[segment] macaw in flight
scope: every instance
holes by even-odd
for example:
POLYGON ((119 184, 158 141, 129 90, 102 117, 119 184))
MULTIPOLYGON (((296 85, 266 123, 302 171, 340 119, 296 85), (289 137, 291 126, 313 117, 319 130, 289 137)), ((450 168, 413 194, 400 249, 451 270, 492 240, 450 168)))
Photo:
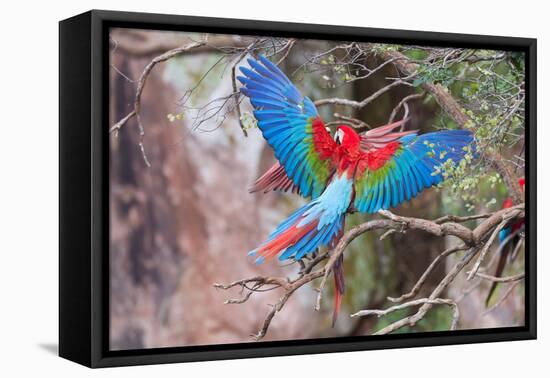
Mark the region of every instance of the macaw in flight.
MULTIPOLYGON (((334 247, 343 234, 346 214, 355 211, 373 213, 396 206, 411 199, 426 188, 439 184, 444 179, 439 167, 449 159, 458 164, 474 140, 471 130, 447 130, 418 135, 416 130, 395 132, 406 120, 400 121, 373 129, 360 136, 351 126, 343 125, 337 127, 334 138, 321 119, 313 102, 307 97, 303 96, 282 71, 265 57, 261 56, 257 59, 247 59, 251 68, 240 67, 241 74, 238 78, 242 85, 240 92, 250 99, 258 126, 267 142, 273 149, 278 162, 256 181, 251 191, 263 191, 278 190, 297 193, 312 200, 297 210, 279 225, 263 243, 249 253, 258 264, 277 255, 280 260, 294 259, 298 260, 324 246, 334 247)), ((333 269, 336 289, 333 318, 333 326, 337 317, 344 292, 343 263, 341 258, 333 269)))
MULTIPOLYGON (((520 237, 518 233, 524 224, 524 220, 522 219, 499 231, 499 247, 500 255, 494 275, 496 277, 501 277, 508 259, 512 260, 516 257, 511 255, 520 241, 520 237)), ((486 298, 485 304, 487 307, 499 282, 493 281, 486 298)), ((503 202, 502 209, 511 208, 514 204, 512 198, 506 198, 503 202)), ((520 178, 518 181, 521 190, 524 191, 525 182, 525 178, 520 178)))

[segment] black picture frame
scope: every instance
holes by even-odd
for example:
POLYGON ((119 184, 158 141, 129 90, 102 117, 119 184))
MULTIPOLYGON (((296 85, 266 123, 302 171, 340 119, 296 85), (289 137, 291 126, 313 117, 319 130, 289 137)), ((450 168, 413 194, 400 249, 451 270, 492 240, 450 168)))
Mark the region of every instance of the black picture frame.
POLYGON ((536 66, 536 39, 410 31, 214 18, 94 10, 59 22, 59 74, 60 158, 59 297, 59 356, 90 367, 98 367, 210 360, 395 348, 532 339, 536 338, 536 66), (194 346, 118 351, 108 351, 109 303, 108 266, 109 240, 108 174, 109 164, 108 133, 108 32, 110 27, 121 27, 162 30, 203 31, 214 33, 271 35, 334 40, 348 40, 512 50, 525 52, 526 62, 526 145, 528 189, 526 193, 526 315, 524 327, 485 329, 375 336, 349 337, 200 346, 194 346))

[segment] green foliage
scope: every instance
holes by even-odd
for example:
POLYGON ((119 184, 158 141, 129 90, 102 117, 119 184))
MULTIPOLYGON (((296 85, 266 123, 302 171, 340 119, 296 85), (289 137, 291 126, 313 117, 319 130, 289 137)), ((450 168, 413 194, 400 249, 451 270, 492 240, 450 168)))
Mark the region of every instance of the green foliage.
MULTIPOLYGON (((444 203, 454 202, 454 206, 471 213, 480 207, 495 211, 500 204, 504 189, 503 181, 495 171, 485 163, 484 154, 496 152, 503 153, 503 149, 511 149, 523 142, 524 132, 524 98, 523 83, 525 79, 524 57, 522 53, 512 53, 489 50, 479 50, 441 49, 423 57, 415 48, 402 51, 408 57, 420 60, 413 85, 420 88, 424 83, 442 84, 462 106, 470 120, 465 126, 473 131, 475 135, 479 159, 475 160, 472 151, 468 151, 463 162, 456 166, 449 162, 445 163, 437 172, 442 172, 447 180, 439 187, 444 189, 444 203)), ((441 109, 435 120, 436 126, 445 129, 455 129, 458 125, 441 109)))
POLYGON ((256 118, 252 114, 248 112, 244 112, 241 116, 241 121, 243 126, 245 130, 248 130, 253 129, 258 127, 256 118))
POLYGON ((174 122, 177 120, 183 120, 185 115, 185 113, 178 113, 174 114, 170 113, 168 115, 167 113, 167 118, 170 122, 174 122))
POLYGON ((325 68, 326 73, 322 75, 323 80, 326 81, 327 88, 336 88, 338 85, 338 83, 344 83, 351 82, 358 77, 350 70, 349 65, 342 63, 337 62, 334 54, 330 54, 320 60, 319 64, 325 68))
MULTIPOLYGON (((443 174, 445 180, 435 189, 441 192, 442 205, 438 212, 462 216, 499 209, 503 200, 508 196, 502 177, 487 164, 484 153, 497 151, 505 155, 521 143, 524 133, 523 109, 524 105, 523 93, 524 69, 523 55, 489 50, 429 49, 377 44, 374 48, 376 54, 398 50, 418 65, 418 69, 411 81, 417 93, 425 92, 425 84, 441 84, 459 103, 470 120, 466 125, 460 125, 438 106, 433 126, 437 129, 456 129, 466 127, 475 133, 477 152, 470 147, 465 148, 465 157, 458 165, 448 158, 433 174, 443 174)), ((383 307, 388 304, 385 298, 399 288, 400 281, 396 252, 390 238, 380 241, 378 233, 370 232, 357 238, 346 250, 345 269, 347 287, 343 305, 350 311, 357 311, 364 308, 383 307)), ((449 330, 452 321, 453 309, 445 305, 436 305, 413 327, 402 327, 397 333, 449 330)), ((334 76, 326 75, 327 81, 345 80, 346 68, 341 65, 332 54, 320 63, 331 68, 334 76)), ((373 332, 417 311, 416 307, 391 313, 376 320, 373 332)), ((364 215, 356 214, 348 217, 347 229, 367 220, 364 215)), ((426 105, 435 106, 435 99, 428 93, 423 100, 426 105)), ((475 227, 477 220, 464 223, 468 227, 475 227)), ((437 152, 439 160, 445 160, 445 152, 437 152)), ((435 145, 427 145, 432 149, 431 154, 436 155, 435 145)))
POLYGON ((403 52, 404 55, 413 60, 423 60, 427 58, 429 53, 425 50, 420 48, 410 48, 403 52))
POLYGON ((466 154, 464 159, 458 164, 454 164, 451 160, 448 160, 437 169, 435 173, 441 173, 446 178, 439 186, 440 189, 444 188, 443 203, 446 212, 465 215, 474 212, 479 205, 491 211, 497 210, 505 193, 505 187, 502 179, 497 172, 472 168, 472 163, 475 157, 470 149, 466 154), (466 213, 462 212, 466 209, 466 213))
POLYGON ((402 50, 403 46, 402 45, 390 44, 374 44, 372 48, 375 53, 377 54, 381 54, 385 52, 399 51, 402 50))
POLYGON ((455 82, 456 78, 455 72, 450 68, 442 66, 421 66, 417 72, 416 77, 413 82, 413 86, 417 87, 427 82, 430 82, 435 84, 439 83, 447 87, 451 85, 455 82))

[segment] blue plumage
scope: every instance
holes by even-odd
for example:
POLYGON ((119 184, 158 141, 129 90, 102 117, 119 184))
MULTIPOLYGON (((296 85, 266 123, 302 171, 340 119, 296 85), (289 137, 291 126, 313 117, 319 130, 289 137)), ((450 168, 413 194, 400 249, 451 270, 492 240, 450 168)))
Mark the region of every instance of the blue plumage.
POLYGON ((241 67, 243 75, 238 77, 243 86, 240 91, 250 99, 259 128, 274 151, 276 157, 284 168, 286 174, 305 197, 312 195, 313 201, 296 212, 273 232, 263 246, 275 240, 292 226, 306 227, 311 222, 319 222, 317 231, 304 233, 299 240, 286 248, 280 257, 284 259, 293 256, 298 258, 327 243, 334 234, 338 232, 355 186, 354 206, 358 211, 372 213, 395 206, 413 198, 424 189, 440 183, 443 179, 442 173, 437 169, 449 159, 456 164, 465 156, 465 147, 473 143, 472 132, 465 130, 446 130, 420 135, 413 133, 399 138, 400 148, 381 166, 366 170, 355 182, 347 178, 345 186, 338 178, 333 179, 327 187, 326 182, 334 170, 329 161, 319 159, 318 155, 312 155, 313 141, 312 120, 319 116, 312 100, 303 96, 280 69, 263 56, 259 60, 249 59, 250 68, 241 67))
POLYGON ((502 244, 507 237, 512 233, 512 229, 511 227, 507 227, 505 228, 504 228, 500 231, 498 236, 499 238, 499 243, 502 244))
POLYGON ((248 97, 254 108, 254 113, 264 137, 273 149, 276 157, 284 168, 287 175, 298 188, 303 196, 317 198, 325 187, 329 168, 327 164, 319 164, 319 157, 309 153, 313 143, 312 132, 312 120, 318 117, 318 112, 313 103, 309 98, 302 96, 298 90, 280 69, 262 55, 259 60, 247 59, 251 69, 242 66, 240 70, 244 76, 239 76, 238 80, 242 83, 241 93, 248 97))
POLYGON ((301 259, 307 254, 315 251, 320 247, 328 245, 334 237, 340 233, 343 227, 345 215, 352 199, 353 191, 353 182, 345 176, 334 177, 321 196, 300 208, 281 223, 262 245, 249 253, 250 256, 257 256, 256 263, 260 264, 264 260, 262 251, 283 234, 293 227, 297 230, 311 228, 311 225, 316 225, 296 242, 277 252, 282 252, 279 256, 279 260, 285 260, 290 258, 301 259))
MULTIPOLYGON (((275 165, 256 181, 254 191, 287 190, 291 187, 306 197, 312 196, 311 202, 298 209, 279 225, 260 246, 248 253, 254 257, 257 264, 278 255, 280 260, 293 259, 298 260, 324 246, 334 247, 343 232, 345 217, 353 200, 353 208, 361 212, 372 213, 393 207, 413 198, 424 189, 440 183, 445 178, 439 168, 449 160, 456 164, 463 159, 473 141, 472 132, 463 130, 449 130, 419 135, 413 131, 391 132, 404 124, 405 120, 376 128, 360 136, 351 126, 339 125, 334 140, 320 118, 313 102, 302 95, 282 71, 265 57, 247 60, 251 68, 241 68, 242 75, 237 78, 242 84, 241 93, 248 97, 254 109, 254 115, 258 122, 258 127, 273 150, 279 164, 275 165)), ((338 312, 344 287, 341 256, 333 268, 336 288, 334 320, 338 312)), ((503 230, 499 236, 504 239, 507 230, 503 230)))
POLYGON ((354 204, 358 211, 372 213, 395 206, 413 198, 424 189, 440 183, 444 178, 440 169, 443 164, 450 159, 454 164, 458 164, 464 157, 469 146, 474 150, 472 133, 467 130, 445 130, 421 135, 411 134, 398 139, 402 146, 386 164, 378 170, 373 172, 367 169, 360 179, 366 181, 359 192, 354 204))

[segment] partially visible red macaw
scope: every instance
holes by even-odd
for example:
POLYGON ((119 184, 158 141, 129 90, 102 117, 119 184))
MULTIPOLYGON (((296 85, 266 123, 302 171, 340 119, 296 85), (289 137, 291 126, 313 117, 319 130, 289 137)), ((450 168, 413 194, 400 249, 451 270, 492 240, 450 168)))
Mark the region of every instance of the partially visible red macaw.
MULTIPOLYGON (((520 240, 519 231, 524 224, 524 220, 522 219, 499 231, 499 247, 500 255, 494 275, 496 277, 501 277, 509 257, 513 257, 511 254, 515 249, 520 240)), ((485 301, 486 306, 488 305, 497 286, 498 282, 492 282, 492 283, 485 301)), ((514 204, 512 198, 506 198, 503 202, 502 209, 511 208, 514 204)), ((525 182, 525 178, 520 178, 518 182, 522 191, 524 191, 525 182)))

